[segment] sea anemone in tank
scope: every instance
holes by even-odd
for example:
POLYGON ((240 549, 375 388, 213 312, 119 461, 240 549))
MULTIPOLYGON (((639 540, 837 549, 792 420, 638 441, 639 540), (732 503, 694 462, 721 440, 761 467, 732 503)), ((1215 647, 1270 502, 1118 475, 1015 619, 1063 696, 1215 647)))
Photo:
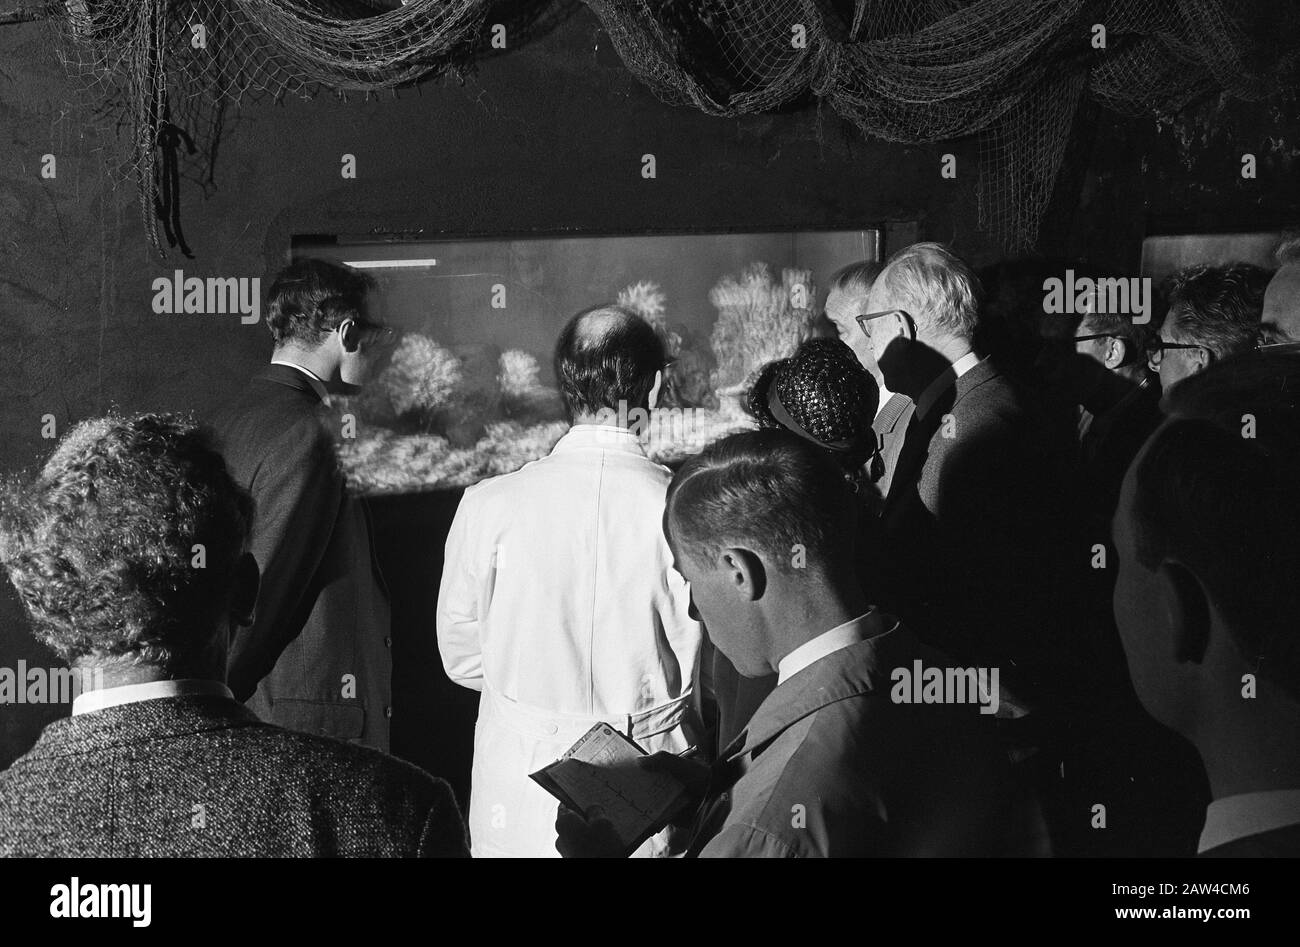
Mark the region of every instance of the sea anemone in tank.
POLYGON ((709 300, 718 311, 711 338, 712 348, 718 364, 711 378, 725 409, 740 411, 740 398, 756 372, 769 362, 790 356, 804 340, 815 335, 815 317, 812 301, 816 296, 811 270, 783 268, 779 284, 765 263, 757 262, 749 265, 737 275, 724 275, 709 293, 709 300))
POLYGON ((450 404, 463 381, 462 365, 456 355, 427 336, 415 332, 404 335, 393 353, 389 364, 377 377, 373 387, 389 401, 397 417, 410 419, 427 431, 435 425, 438 413, 450 404))

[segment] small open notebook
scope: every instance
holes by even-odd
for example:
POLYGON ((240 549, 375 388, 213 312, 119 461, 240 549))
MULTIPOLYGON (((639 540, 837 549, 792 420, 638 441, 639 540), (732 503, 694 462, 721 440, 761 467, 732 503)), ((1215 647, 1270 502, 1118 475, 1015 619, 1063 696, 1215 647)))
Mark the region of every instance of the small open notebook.
POLYGON ((646 755, 642 748, 609 725, 601 723, 592 727, 556 761, 531 774, 532 778, 568 808, 585 815, 592 806, 599 806, 627 847, 626 854, 630 854, 664 825, 686 804, 689 797, 685 785, 669 774, 645 770, 636 764, 637 759, 646 755))

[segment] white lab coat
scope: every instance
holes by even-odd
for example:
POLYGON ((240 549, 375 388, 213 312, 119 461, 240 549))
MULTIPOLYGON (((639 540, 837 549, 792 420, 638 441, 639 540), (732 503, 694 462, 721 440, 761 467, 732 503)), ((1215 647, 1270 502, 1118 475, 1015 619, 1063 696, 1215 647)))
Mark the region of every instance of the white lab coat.
MULTIPOLYGON (((544 459, 466 489, 449 534, 437 609, 437 634, 444 667, 451 680, 482 692, 476 730, 469 821, 474 856, 554 856, 556 801, 528 776, 557 758, 598 720, 616 726, 650 752, 684 750, 698 731, 693 685, 703 630, 688 614, 688 589, 674 568, 661 523, 670 471, 646 458, 636 437, 621 427, 576 424, 544 459)), ((659 854, 664 842, 661 836, 644 844, 637 854, 659 854)))

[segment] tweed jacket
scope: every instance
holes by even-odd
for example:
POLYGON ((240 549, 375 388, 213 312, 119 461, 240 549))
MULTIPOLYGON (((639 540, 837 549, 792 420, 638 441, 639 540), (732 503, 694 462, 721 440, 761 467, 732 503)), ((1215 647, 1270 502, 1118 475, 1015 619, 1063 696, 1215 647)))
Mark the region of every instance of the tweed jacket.
POLYGON ((145 700, 61 719, 47 726, 34 747, 0 774, 0 856, 103 857, 466 856, 465 828, 448 784, 413 766, 369 749, 328 738, 288 731, 259 721, 247 708, 226 697, 191 696, 145 700))

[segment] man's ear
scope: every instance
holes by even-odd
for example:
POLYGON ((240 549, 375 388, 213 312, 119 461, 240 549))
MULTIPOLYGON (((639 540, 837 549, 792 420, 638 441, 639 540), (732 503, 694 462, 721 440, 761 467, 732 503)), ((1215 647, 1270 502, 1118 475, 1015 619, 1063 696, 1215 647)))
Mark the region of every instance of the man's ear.
POLYGON ((338 330, 340 341, 344 351, 348 353, 356 353, 360 347, 361 331, 355 319, 347 318, 339 325, 338 330))
POLYGON ((1127 342, 1123 339, 1113 337, 1108 339, 1105 358, 1105 368, 1112 370, 1116 369, 1128 363, 1129 353, 1129 347, 1127 342))
POLYGON ((251 553, 245 551, 235 563, 233 586, 231 598, 231 617, 238 626, 250 626, 254 618, 255 605, 260 587, 260 571, 256 561, 251 553))
POLYGON ((750 550, 743 547, 727 547, 718 552, 717 565, 727 576, 727 584, 742 601, 756 601, 762 597, 765 592, 767 579, 765 566, 760 557, 750 550))
POLYGON ((1179 663, 1191 662, 1199 664, 1204 658, 1208 647, 1211 627, 1211 611, 1209 599, 1199 578, 1189 569, 1179 562, 1167 560, 1160 565, 1157 573, 1158 589, 1173 634, 1174 660, 1179 663))

